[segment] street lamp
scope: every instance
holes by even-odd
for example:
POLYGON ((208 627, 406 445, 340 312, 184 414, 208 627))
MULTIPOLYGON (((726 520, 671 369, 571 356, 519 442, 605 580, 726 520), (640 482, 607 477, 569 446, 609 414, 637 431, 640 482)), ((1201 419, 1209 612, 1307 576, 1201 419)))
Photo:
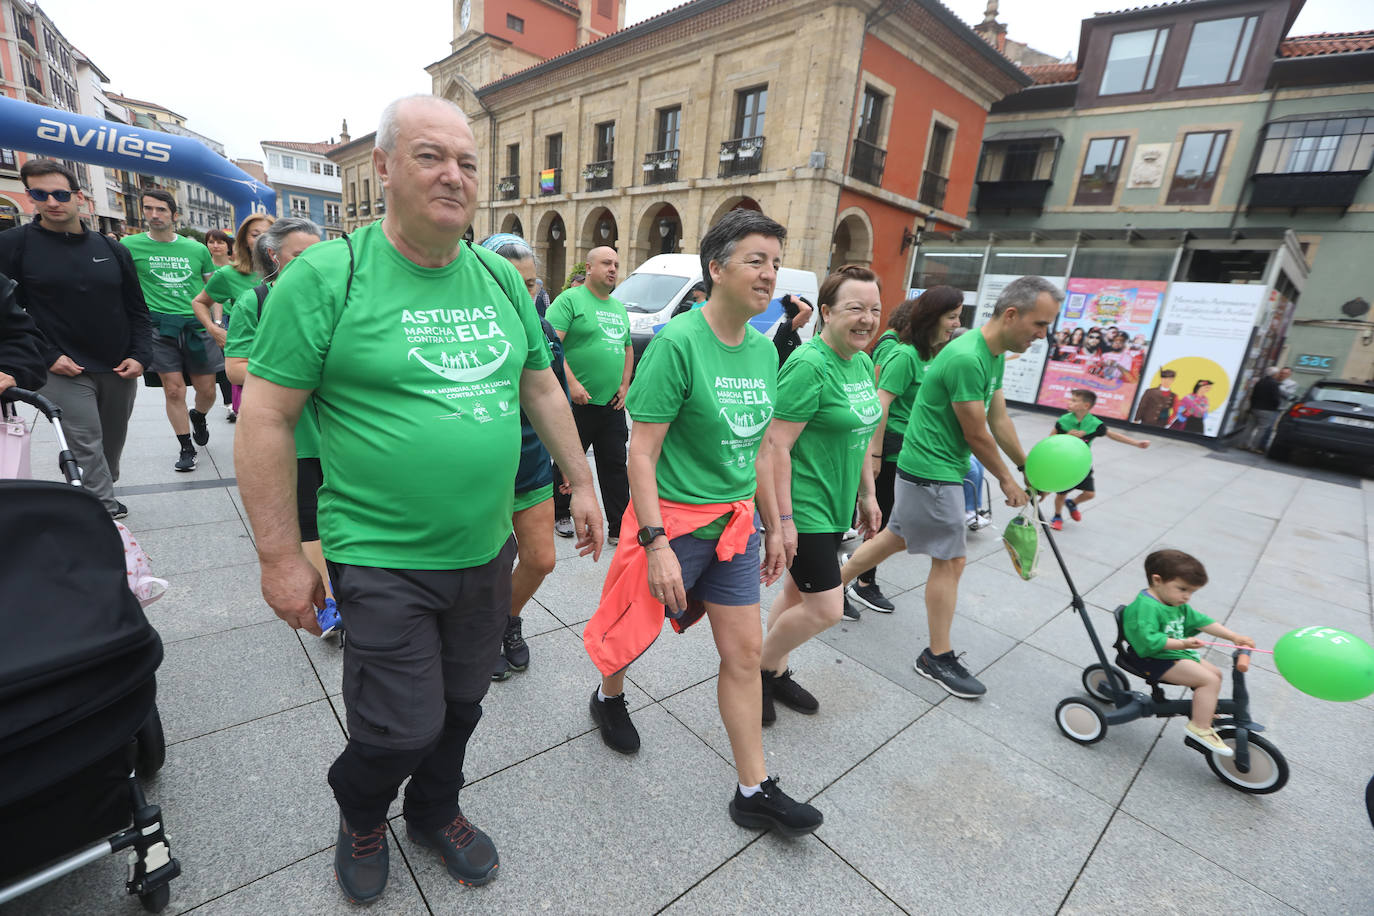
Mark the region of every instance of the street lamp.
POLYGON ((604 240, 608 239, 610 235, 611 229, 610 222, 603 217, 598 224, 598 230, 601 237, 604 240))
POLYGON ((554 242, 560 241, 562 236, 562 229, 561 224, 555 222, 550 229, 550 236, 554 242))
POLYGON ((658 224, 658 231, 661 238, 667 238, 672 230, 672 223, 666 218, 662 218, 658 224))

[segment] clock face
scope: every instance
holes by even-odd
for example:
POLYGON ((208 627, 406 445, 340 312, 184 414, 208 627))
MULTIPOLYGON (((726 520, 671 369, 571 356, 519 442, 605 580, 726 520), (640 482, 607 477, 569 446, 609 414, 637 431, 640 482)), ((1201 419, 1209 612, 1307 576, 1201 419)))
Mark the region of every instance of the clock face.
POLYGON ((466 30, 470 22, 471 9, 470 0, 461 0, 460 9, 460 28, 466 30))

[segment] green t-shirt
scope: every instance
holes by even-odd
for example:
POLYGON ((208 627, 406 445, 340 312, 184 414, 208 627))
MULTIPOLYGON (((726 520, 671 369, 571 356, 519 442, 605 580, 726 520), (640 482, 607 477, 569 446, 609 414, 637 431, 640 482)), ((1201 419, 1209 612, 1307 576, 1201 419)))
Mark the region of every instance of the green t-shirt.
MULTIPOLYGON (((257 296, 255 290, 251 288, 239 295, 231 314, 224 351, 226 358, 250 358, 259 322, 257 296)), ((318 419, 313 397, 307 401, 294 431, 297 458, 320 458, 318 419)), ((265 312, 268 299, 264 299, 263 308, 265 312)), ((226 304, 226 313, 231 313, 226 304)))
POLYGON ((549 306, 545 318, 554 329, 564 333, 563 342, 566 364, 588 392, 590 404, 605 405, 613 399, 622 381, 629 342, 629 319, 625 308, 615 297, 598 300, 585 285, 563 291, 549 306))
POLYGON ((633 421, 669 424, 655 473, 661 499, 690 504, 725 503, 754 497, 757 486, 755 459, 776 404, 778 361, 773 343, 750 326, 741 345, 727 346, 714 333, 701 310, 694 310, 669 323, 653 337, 641 360, 627 396, 627 407, 633 421))
MULTIPOLYGON (((886 430, 894 433, 905 434, 916 395, 929 363, 920 357, 914 346, 901 343, 895 343, 885 350, 880 367, 878 389, 893 394, 895 398, 890 402, 886 430)), ((887 460, 897 460, 895 454, 887 460)))
POLYGON ((899 344, 900 340, 895 330, 889 329, 881 334, 875 344, 872 355, 872 363, 876 366, 882 366, 884 358, 891 348, 899 344))
POLYGON ((207 276, 216 270, 208 248, 193 239, 178 235, 172 242, 158 242, 143 233, 124 237, 121 241, 130 251, 148 308, 156 313, 193 317, 192 299, 204 288, 207 276))
POLYGON ((277 281, 251 354, 250 372, 282 386, 313 390, 319 417, 324 484, 318 502, 324 554, 335 562, 396 569, 463 569, 492 561, 510 535, 515 476, 520 452, 520 379, 523 369, 546 369, 551 361, 537 314, 519 273, 501 256, 465 244, 456 260, 441 268, 422 268, 398 254, 376 222, 352 233, 355 270, 345 304, 350 259, 344 238, 310 246, 277 281))
POLYGON ((217 269, 205 284, 204 290, 213 301, 221 304, 226 317, 230 317, 235 302, 239 296, 257 286, 262 281, 255 272, 245 275, 239 272, 231 263, 217 269))
POLYGON ((798 533, 830 533, 846 531, 853 519, 860 476, 872 437, 881 417, 881 406, 874 388, 872 362, 862 351, 845 361, 817 334, 790 355, 778 374, 778 419, 807 424, 791 449, 792 479, 792 512, 798 533))
POLYGON ((1142 590, 1133 602, 1123 610, 1122 629, 1127 641, 1137 654, 1143 658, 1200 660, 1198 651, 1189 649, 1167 650, 1163 648, 1168 638, 1183 639, 1192 637, 1214 621, 1185 604, 1175 607, 1168 606, 1157 599, 1146 590, 1142 590))
POLYGON ((987 410, 995 392, 1002 387, 1004 356, 993 357, 980 330, 975 330, 961 336, 945 346, 929 364, 921 381, 908 423, 898 462, 898 469, 919 478, 953 483, 962 481, 969 470, 971 453, 953 406, 957 402, 982 401, 987 410))
POLYGON ((1104 423, 1090 413, 1085 415, 1081 421, 1071 412, 1067 412, 1056 421, 1055 428, 1056 433, 1066 434, 1077 430, 1083 433, 1082 440, 1090 446, 1093 439, 1106 434, 1106 428, 1104 423))

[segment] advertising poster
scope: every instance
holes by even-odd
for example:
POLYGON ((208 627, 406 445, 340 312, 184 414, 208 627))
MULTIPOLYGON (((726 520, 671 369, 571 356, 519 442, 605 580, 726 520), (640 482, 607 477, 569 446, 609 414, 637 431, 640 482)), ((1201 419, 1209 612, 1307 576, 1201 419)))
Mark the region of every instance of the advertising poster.
POLYGON ((1146 372, 1146 385, 1132 416, 1132 422, 1216 437, 1221 431, 1232 389, 1245 362, 1256 320, 1270 290, 1261 284, 1217 284, 1177 282, 1172 285, 1146 372))
MULTIPOLYGON (((1031 404, 1035 401, 1047 351, 1046 341, 1038 340, 1023 354, 1006 353, 1003 386, 1004 395, 1007 400, 1031 404)), ((1021 276, 1012 274, 987 274, 983 278, 977 301, 977 307, 972 327, 980 327, 990 319, 995 303, 1007 285, 1021 276)), ((1046 277, 1046 279, 1063 289, 1064 277, 1046 277)))
POLYGON ((1087 388, 1098 396, 1093 413, 1101 418, 1126 419, 1134 402, 1168 282, 1072 278, 1067 281, 1066 296, 1058 321, 1050 333, 1045 371, 1039 389, 1037 404, 1067 408, 1070 390, 1087 388))

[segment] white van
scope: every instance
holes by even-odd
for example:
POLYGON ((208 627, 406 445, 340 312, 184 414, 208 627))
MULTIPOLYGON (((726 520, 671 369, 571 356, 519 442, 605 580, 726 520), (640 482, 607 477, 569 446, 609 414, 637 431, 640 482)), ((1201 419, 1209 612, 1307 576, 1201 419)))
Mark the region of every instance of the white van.
MULTIPOLYGON (((658 254, 640 265, 612 293, 626 308, 629 314, 631 333, 637 360, 653 335, 668 322, 693 285, 702 279, 699 254, 658 254)), ((752 326, 771 339, 785 313, 780 300, 785 293, 802 297, 814 305, 818 295, 818 282, 815 273, 798 269, 780 268, 775 285, 775 296, 765 311, 751 320, 752 326)), ((815 312, 798 334, 805 340, 812 335, 816 317, 815 312)))

